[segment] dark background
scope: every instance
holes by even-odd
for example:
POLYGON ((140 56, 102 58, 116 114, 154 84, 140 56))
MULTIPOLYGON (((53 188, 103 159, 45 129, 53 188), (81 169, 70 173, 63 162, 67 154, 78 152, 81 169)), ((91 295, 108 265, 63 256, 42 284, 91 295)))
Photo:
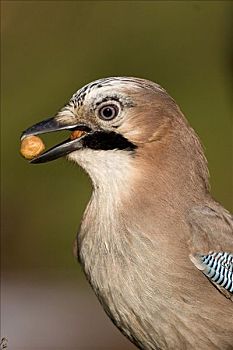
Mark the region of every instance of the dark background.
MULTIPOLYGON (((43 165, 30 165, 19 156, 19 140, 21 131, 31 125, 54 114, 70 97, 74 92, 88 82, 102 77, 123 75, 143 77, 158 82, 173 96, 202 140, 209 163, 213 196, 221 202, 227 209, 232 210, 233 187, 232 182, 232 125, 231 106, 232 82, 231 51, 232 38, 231 34, 232 2, 221 1, 37 1, 2 1, 1 25, 2 29, 1 51, 2 59, 1 70, 2 120, 1 127, 2 157, 2 315, 2 336, 7 336, 10 350, 56 349, 130 349, 134 348, 114 327, 104 314, 72 254, 72 244, 84 209, 90 197, 91 187, 89 179, 77 166, 70 164, 63 159, 43 165)), ((53 135, 46 140, 49 146, 61 140, 61 135, 53 135)))

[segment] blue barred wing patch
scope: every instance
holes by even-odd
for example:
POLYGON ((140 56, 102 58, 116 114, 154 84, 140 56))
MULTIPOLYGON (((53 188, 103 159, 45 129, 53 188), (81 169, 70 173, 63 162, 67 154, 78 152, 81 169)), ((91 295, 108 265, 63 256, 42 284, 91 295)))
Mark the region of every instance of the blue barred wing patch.
POLYGON ((199 255, 198 257, 199 263, 199 267, 202 271, 211 281, 220 286, 224 288, 229 292, 233 293, 233 254, 228 252, 211 252, 206 255, 199 255))

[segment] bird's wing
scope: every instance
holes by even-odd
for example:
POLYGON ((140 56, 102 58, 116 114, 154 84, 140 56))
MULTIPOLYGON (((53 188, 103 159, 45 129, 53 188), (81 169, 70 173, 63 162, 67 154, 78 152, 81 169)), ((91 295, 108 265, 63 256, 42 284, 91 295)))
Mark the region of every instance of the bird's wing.
POLYGON ((190 259, 199 270, 203 272, 214 285, 227 297, 233 300, 233 218, 231 214, 222 207, 216 203, 213 205, 207 206, 201 206, 193 208, 189 213, 188 218, 191 236, 189 241, 190 253, 190 259))

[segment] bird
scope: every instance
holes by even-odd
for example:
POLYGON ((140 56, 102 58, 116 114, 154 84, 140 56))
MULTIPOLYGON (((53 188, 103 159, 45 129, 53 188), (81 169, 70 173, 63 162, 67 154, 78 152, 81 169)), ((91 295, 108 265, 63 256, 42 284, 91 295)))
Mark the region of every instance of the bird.
POLYGON ((74 251, 88 280, 105 311, 118 329, 137 347, 144 350, 206 350, 214 349, 229 350, 233 348, 233 216, 213 198, 210 192, 208 166, 200 140, 174 100, 160 85, 146 79, 131 77, 110 77, 97 80, 86 85, 73 94, 69 102, 52 117, 35 124, 24 131, 21 138, 62 130, 77 131, 79 136, 62 142, 32 159, 30 163, 37 164, 47 162, 65 156, 70 161, 81 166, 91 179, 93 188, 91 197, 83 216, 78 234, 75 240, 74 251))

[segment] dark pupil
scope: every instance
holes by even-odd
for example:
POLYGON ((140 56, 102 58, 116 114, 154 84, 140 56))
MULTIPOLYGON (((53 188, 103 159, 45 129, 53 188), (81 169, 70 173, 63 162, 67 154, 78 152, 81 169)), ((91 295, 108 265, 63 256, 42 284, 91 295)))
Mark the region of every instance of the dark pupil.
POLYGON ((102 113, 105 118, 108 119, 114 116, 114 109, 109 107, 107 107, 103 109, 102 113))

